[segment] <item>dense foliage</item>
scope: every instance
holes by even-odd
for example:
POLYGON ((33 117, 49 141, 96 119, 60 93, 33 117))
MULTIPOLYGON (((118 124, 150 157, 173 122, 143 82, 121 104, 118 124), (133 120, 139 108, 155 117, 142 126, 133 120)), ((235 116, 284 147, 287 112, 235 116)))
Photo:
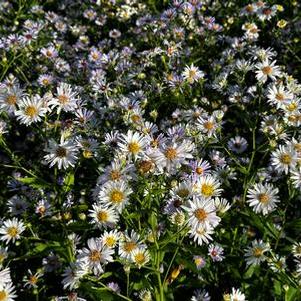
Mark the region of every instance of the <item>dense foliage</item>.
POLYGON ((211 0, 168 1, 144 0, 46 0, 2 0, 0 4, 0 144, 0 301, 27 300, 139 300, 148 301, 189 300, 193 301, 210 300, 238 301, 249 300, 301 300, 301 208, 301 85, 298 81, 301 74, 301 4, 296 1, 259 1, 255 2, 211 0))

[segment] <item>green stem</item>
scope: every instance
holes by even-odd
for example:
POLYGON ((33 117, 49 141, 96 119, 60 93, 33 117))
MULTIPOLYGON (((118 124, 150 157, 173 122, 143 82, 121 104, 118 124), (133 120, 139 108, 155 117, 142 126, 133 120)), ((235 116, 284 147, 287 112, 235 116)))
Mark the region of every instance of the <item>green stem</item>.
POLYGON ((164 296, 164 292, 161 278, 160 267, 160 260, 161 254, 160 250, 157 250, 156 262, 157 272, 156 272, 158 284, 159 290, 159 297, 158 301, 163 301, 165 300, 164 296))
POLYGON ((128 298, 129 295, 129 290, 130 276, 130 271, 126 272, 127 283, 126 284, 126 294, 128 298))
POLYGON ((176 256, 178 252, 179 248, 179 245, 176 249, 176 251, 175 251, 173 256, 170 262, 163 281, 163 286, 164 286, 170 270, 176 256))
POLYGON ((108 288, 109 287, 97 279, 95 279, 89 276, 85 276, 86 279, 88 280, 96 283, 107 289, 108 291, 113 293, 117 295, 119 297, 124 300, 131 301, 133 300, 131 299, 126 296, 111 290, 112 289, 108 288))

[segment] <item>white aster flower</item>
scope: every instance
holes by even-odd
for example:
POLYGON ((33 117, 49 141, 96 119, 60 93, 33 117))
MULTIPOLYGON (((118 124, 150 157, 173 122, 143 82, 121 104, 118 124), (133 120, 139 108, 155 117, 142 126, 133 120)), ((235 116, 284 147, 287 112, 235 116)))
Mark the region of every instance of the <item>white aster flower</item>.
POLYGON ((59 169, 63 168, 66 169, 70 166, 74 167, 75 161, 76 163, 77 158, 76 154, 78 150, 74 142, 70 140, 64 140, 63 136, 62 136, 59 144, 57 143, 52 139, 49 141, 49 145, 46 149, 46 150, 49 154, 44 156, 44 158, 49 164, 50 162, 50 167, 55 166, 53 165, 57 164, 59 169))
POLYGON ((148 262, 149 262, 150 258, 150 256, 149 251, 145 248, 141 247, 137 247, 131 254, 131 258, 132 262, 138 266, 138 268, 140 268, 148 262))
POLYGON ((275 65, 276 63, 276 61, 271 62, 267 59, 262 62, 259 62, 259 63, 255 65, 256 71, 256 79, 261 82, 264 83, 266 82, 268 78, 272 79, 274 82, 281 74, 281 72, 279 66, 275 65))
POLYGON ((276 106, 277 109, 282 108, 284 107, 285 103, 289 100, 293 98, 293 94, 286 90, 284 86, 281 84, 277 86, 278 85, 273 84, 272 86, 268 88, 268 92, 267 96, 268 98, 268 102, 276 106))
POLYGON ((37 271, 34 275, 30 269, 28 269, 28 273, 25 277, 24 279, 25 283, 24 286, 26 287, 33 288, 37 288, 38 286, 39 278, 42 277, 43 273, 41 271, 37 271))
POLYGON ((194 242, 201 246, 203 243, 207 245, 211 240, 212 242, 212 236, 210 236, 214 233, 213 228, 214 227, 205 227, 204 225, 200 225, 195 228, 191 228, 189 232, 190 234, 190 238, 193 238, 194 242))
POLYGON ((17 240, 20 239, 20 235, 25 229, 25 227, 22 221, 20 221, 16 218, 14 218, 4 221, 3 225, 1 226, 0 231, 1 238, 0 238, 2 241, 6 241, 6 243, 9 243, 11 240, 13 243, 17 240))
POLYGON ((190 300, 193 301, 210 301, 211 299, 211 298, 208 292, 204 290, 198 290, 194 291, 194 294, 190 300))
POLYGON ((0 109, 9 113, 11 113, 15 111, 16 110, 16 106, 18 105, 20 100, 23 95, 23 90, 22 90, 17 86, 7 87, 5 86, 0 88, 0 109))
POLYGON ((116 230, 106 231, 101 235, 101 239, 105 245, 106 245, 111 248, 114 248, 118 243, 120 239, 121 234, 115 229, 116 230))
POLYGON ((12 283, 8 283, 1 287, 0 285, 0 295, 1 301, 14 301, 17 296, 15 293, 15 289, 12 283))
POLYGON ((19 120, 22 124, 29 125, 40 121, 43 119, 40 117, 44 117, 47 112, 47 108, 44 105, 44 100, 38 95, 34 95, 36 96, 29 97, 25 97, 20 100, 18 104, 18 110, 15 111, 15 115, 17 116, 17 120, 19 120))
POLYGON ((245 255, 244 255, 247 262, 247 265, 253 265, 251 264, 258 265, 261 263, 261 262, 266 260, 265 252, 269 251, 270 247, 268 243, 265 243, 261 240, 255 240, 251 243, 253 244, 245 250, 245 255))
POLYGON ((215 199, 214 197, 214 204, 216 208, 216 210, 218 213, 223 214, 229 210, 231 206, 227 200, 223 198, 216 197, 215 199))
POLYGON ((128 202, 129 196, 132 192, 131 187, 130 189, 125 181, 119 181, 111 182, 112 181, 108 182, 103 186, 99 192, 98 197, 100 203, 106 206, 112 206, 117 209, 118 212, 121 212, 128 202))
POLYGON ((219 188, 221 184, 214 176, 210 175, 205 175, 207 176, 200 177, 196 183, 195 188, 196 192, 200 195, 205 198, 209 198, 220 195, 222 191, 223 190, 219 188))
POLYGON ((274 188, 271 184, 263 184, 259 183, 253 185, 251 189, 250 187, 247 192, 247 196, 248 198, 247 203, 253 208, 254 212, 259 213, 263 213, 261 214, 265 215, 271 212, 275 209, 277 205, 275 204, 279 202, 278 193, 279 192, 278 188, 274 188))
POLYGON ((212 259, 214 262, 218 262, 222 261, 225 257, 223 255, 224 250, 221 246, 213 244, 210 244, 208 248, 208 254, 212 259))
POLYGON ((99 204, 94 204, 92 205, 93 209, 88 211, 90 212, 89 216, 93 218, 93 223, 97 225, 100 228, 104 227, 104 228, 108 227, 113 228, 114 226, 118 221, 118 214, 114 208, 107 206, 106 206, 99 204))
POLYGON ((156 164, 160 162, 161 167, 164 168, 165 166, 167 173, 172 173, 183 164, 187 163, 187 159, 192 159, 192 154, 191 154, 194 149, 194 144, 189 141, 184 141, 180 142, 182 143, 175 142, 164 144, 160 150, 155 150, 152 154, 148 155, 153 159, 156 164))
POLYGON ((269 258, 268 261, 268 265, 271 269, 272 271, 276 273, 281 272, 285 272, 286 266, 286 258, 282 256, 276 255, 272 257, 274 258, 269 258))
POLYGON ((61 83, 57 88, 57 92, 55 98, 54 98, 47 103, 53 107, 57 107, 57 113, 60 113, 62 110, 66 112, 75 111, 78 107, 78 105, 77 100, 78 102, 77 93, 72 89, 71 85, 65 83, 61 83))
POLYGON ((214 116, 201 116, 203 117, 199 117, 197 120, 196 126, 198 127, 201 132, 201 133, 205 134, 207 138, 214 137, 216 134, 217 129, 218 131, 219 125, 219 124, 214 116))
POLYGON ((233 288, 232 289, 230 296, 230 301, 245 301, 246 299, 245 300, 245 295, 239 290, 241 289, 237 289, 233 288))
POLYGON ((295 150, 293 148, 280 145, 278 149, 276 151, 272 152, 271 159, 271 163, 275 168, 276 170, 280 172, 285 172, 283 173, 288 174, 289 169, 294 169, 296 165, 297 159, 297 154, 295 150))
POLYGON ((301 242, 295 242, 292 248, 292 252, 294 256, 294 257, 299 258, 301 258, 301 242))
POLYGON ((92 238, 87 241, 88 248, 83 248, 80 252, 78 258, 80 261, 84 261, 87 262, 89 267, 95 275, 98 275, 104 272, 103 269, 102 265, 104 265, 108 263, 113 261, 113 259, 112 255, 114 252, 114 250, 105 245, 101 239, 97 238, 92 238))
POLYGON ((142 135, 140 133, 129 130, 126 134, 121 134, 118 144, 119 149, 121 153, 134 158, 134 160, 141 157, 145 149, 148 140, 142 135))
POLYGON ((189 217, 188 222, 190 226, 194 229, 195 229, 201 226, 205 228, 207 228, 216 227, 219 223, 221 219, 216 215, 216 209, 214 204, 212 200, 199 197, 194 197, 193 200, 189 200, 188 202, 188 206, 183 206, 183 209, 187 212, 189 217))
POLYGON ((240 154, 244 152, 247 149, 248 145, 247 140, 245 138, 238 136, 234 137, 236 138, 231 138, 227 144, 230 150, 238 154, 240 154))
POLYGON ((75 289, 79 286, 80 282, 80 280, 83 276, 89 272, 89 263, 85 261, 80 261, 75 263, 71 263, 69 267, 65 268, 64 273, 63 271, 62 278, 63 276, 62 282, 64 289, 68 289, 71 290, 75 289))
POLYGON ((125 233, 122 238, 119 244, 119 246, 118 253, 121 258, 126 260, 131 261, 133 252, 140 247, 144 246, 139 243, 140 239, 140 238, 139 234, 132 230, 130 234, 125 233))
POLYGON ((192 63, 190 66, 186 66, 186 67, 182 73, 183 78, 189 82, 191 84, 198 81, 200 79, 204 77, 204 72, 203 72, 197 67, 195 67, 192 63))

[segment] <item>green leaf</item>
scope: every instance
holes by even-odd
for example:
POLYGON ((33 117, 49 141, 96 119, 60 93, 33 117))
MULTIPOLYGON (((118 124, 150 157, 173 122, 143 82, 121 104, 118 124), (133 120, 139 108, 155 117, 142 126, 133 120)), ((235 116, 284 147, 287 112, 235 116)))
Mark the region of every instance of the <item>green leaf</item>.
POLYGON ((156 229, 157 225, 158 225, 157 220, 156 213, 154 212, 152 212, 148 220, 149 224, 151 225, 152 229, 156 229))
POLYGON ((298 297, 299 294, 297 289, 292 287, 288 287, 290 288, 285 292, 285 301, 290 301, 301 300, 298 297))
POLYGON ((146 287, 149 287, 150 284, 149 283, 145 278, 142 278, 140 281, 132 283, 132 287, 131 287, 132 289, 137 291, 142 289, 146 287))
POLYGON ((256 268, 256 266, 252 265, 250 265, 246 272, 244 274, 244 278, 247 279, 251 278, 256 268))
POLYGON ((274 282, 274 289, 275 295, 280 296, 282 295, 282 287, 280 282, 276 280, 274 282))
POLYGON ((65 177, 64 182, 63 190, 65 193, 70 191, 74 184, 74 174, 73 172, 69 172, 67 176, 65 177))
POLYGON ((45 182, 44 180, 34 177, 19 177, 21 178, 16 178, 18 181, 31 187, 37 189, 50 187, 49 183, 45 182))
POLYGON ((114 274, 111 272, 107 272, 103 274, 100 276, 100 279, 104 279, 109 277, 114 274))

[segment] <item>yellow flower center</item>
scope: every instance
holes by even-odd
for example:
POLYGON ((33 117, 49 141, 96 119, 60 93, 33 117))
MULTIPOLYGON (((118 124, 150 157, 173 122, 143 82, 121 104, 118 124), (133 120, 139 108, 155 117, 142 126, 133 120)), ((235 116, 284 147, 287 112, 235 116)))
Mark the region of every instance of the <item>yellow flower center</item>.
POLYGON ((89 150, 84 150, 83 153, 84 158, 87 158, 88 159, 92 157, 93 155, 93 153, 89 150))
POLYGON ((108 247, 113 247, 115 245, 116 241, 116 239, 112 236, 108 236, 105 241, 105 242, 108 247))
POLYGON ((106 222, 108 219, 108 213, 105 211, 99 211, 97 214, 97 218, 99 222, 106 222))
POLYGON ((139 115, 133 115, 132 114, 131 119, 134 123, 138 123, 141 119, 139 115))
POLYGON ((296 115, 289 115, 288 118, 289 121, 292 122, 296 122, 297 120, 297 119, 296 115))
POLYGON ((287 110, 291 112, 297 109, 298 105, 294 102, 290 103, 287 107, 286 105, 287 110))
POLYGON ((254 27, 251 28, 250 31, 253 35, 254 34, 258 32, 258 28, 254 26, 254 27))
POLYGON ((301 152, 301 143, 296 143, 294 146, 294 147, 297 152, 301 152))
POLYGON ((56 98, 58 98, 58 100, 61 104, 65 104, 69 102, 69 97, 65 95, 60 95, 56 98))
POLYGON ((118 190, 113 190, 111 193, 110 198, 111 202, 115 203, 119 203, 118 204, 122 202, 124 198, 124 193, 122 191, 118 190))
POLYGON ((203 174, 203 168, 199 167, 197 167, 195 171, 196 171, 196 173, 200 175, 203 174))
POLYGON ((275 262, 275 264, 276 268, 281 269, 282 269, 284 265, 283 266, 283 262, 279 261, 275 262))
POLYGON ((177 195, 182 198, 184 198, 188 196, 189 194, 189 190, 186 188, 182 188, 184 189, 181 189, 177 191, 177 195))
POLYGON ((210 130, 212 130, 214 127, 214 123, 210 121, 204 122, 204 125, 203 125, 205 129, 210 130))
POLYGON ((132 241, 127 242, 125 243, 123 248, 125 252, 129 253, 135 249, 136 247, 136 243, 132 241))
POLYGON ((181 212, 177 212, 174 216, 174 220, 175 224, 180 225, 185 221, 185 217, 181 212))
POLYGON ((195 258, 194 261, 196 265, 201 265, 203 263, 203 259, 201 258, 195 258))
POLYGON ((151 147, 156 148, 158 147, 159 143, 160 142, 156 139, 153 139, 150 143, 151 147))
POLYGON ((230 294, 224 294, 223 297, 223 301, 230 301, 231 299, 230 294))
POLYGON ((120 180, 121 174, 118 170, 111 170, 110 175, 110 179, 114 181, 118 180, 119 178, 120 180))
POLYGON ((270 199, 269 195, 265 193, 260 193, 262 194, 259 194, 258 198, 260 203, 265 204, 267 204, 268 203, 270 199))
POLYGON ((49 84, 49 80, 45 78, 45 79, 42 80, 42 82, 44 85, 48 85, 49 84))
POLYGON ((257 258, 261 257, 263 254, 263 250, 259 247, 255 247, 253 250, 253 256, 257 258))
POLYGON ((195 217, 199 220, 197 221, 203 222, 207 217, 208 216, 206 211, 202 208, 198 208, 198 209, 194 211, 194 213, 195 217))
POLYGON ((196 75, 196 71, 194 70, 189 70, 189 79, 193 79, 196 75))
POLYGON ((206 231, 202 228, 200 228, 196 230, 196 233, 200 235, 203 235, 205 232, 206 231))
POLYGON ((284 99, 284 95, 281 93, 277 93, 276 96, 275 96, 278 101, 283 101, 284 99))
POLYGON ((11 228, 10 226, 7 230, 7 234, 12 237, 16 237, 17 236, 19 232, 17 227, 13 226, 11 228))
POLYGON ((145 255, 142 253, 137 253, 134 258, 136 263, 141 265, 142 264, 145 262, 145 255))
POLYGON ((280 158, 280 161, 281 163, 289 165, 291 163, 292 159, 292 157, 288 154, 282 154, 280 158))
POLYGON ((59 146, 56 150, 56 156, 61 158, 66 157, 67 153, 67 150, 63 147, 59 146))
POLYGON ((38 208, 38 212, 42 215, 44 215, 46 211, 46 210, 45 206, 41 206, 38 208))
POLYGON ((152 169, 153 165, 152 161, 146 160, 144 160, 140 162, 138 168, 139 172, 143 174, 147 173, 148 172, 152 169))
POLYGON ((16 95, 8 95, 6 98, 6 103, 10 105, 15 105, 17 101, 17 99, 16 95))
POLYGON ((4 301, 7 300, 8 295, 7 294, 5 290, 1 290, 0 293, 0 301, 4 301))
POLYGON ((38 110, 37 109, 37 108, 33 106, 30 106, 26 107, 25 111, 25 115, 30 116, 28 117, 32 118, 37 115, 38 110))
POLYGON ((89 258, 92 262, 96 262, 100 261, 101 255, 101 253, 97 250, 92 250, 90 253, 89 258))
POLYGON ((254 11, 254 9, 252 5, 250 4, 246 6, 246 11, 250 13, 254 11))
POLYGON ((137 154, 141 149, 141 148, 139 144, 140 143, 134 142, 130 142, 128 145, 128 151, 133 154, 137 154))
POLYGON ((33 275, 29 277, 29 282, 33 285, 37 283, 38 279, 35 275, 33 275))
POLYGON ((97 60, 99 57, 98 53, 94 52, 93 54, 92 52, 92 58, 95 60, 97 60))
POLYGON ((173 148, 169 147, 170 148, 167 148, 164 154, 167 159, 172 160, 176 158, 177 156, 177 150, 173 148))
POLYGON ((204 196, 208 197, 213 195, 214 189, 212 185, 208 184, 203 184, 201 188, 201 192, 204 196))
POLYGON ((273 72, 273 70, 271 66, 266 66, 261 69, 261 70, 263 74, 267 75, 271 75, 273 72))

